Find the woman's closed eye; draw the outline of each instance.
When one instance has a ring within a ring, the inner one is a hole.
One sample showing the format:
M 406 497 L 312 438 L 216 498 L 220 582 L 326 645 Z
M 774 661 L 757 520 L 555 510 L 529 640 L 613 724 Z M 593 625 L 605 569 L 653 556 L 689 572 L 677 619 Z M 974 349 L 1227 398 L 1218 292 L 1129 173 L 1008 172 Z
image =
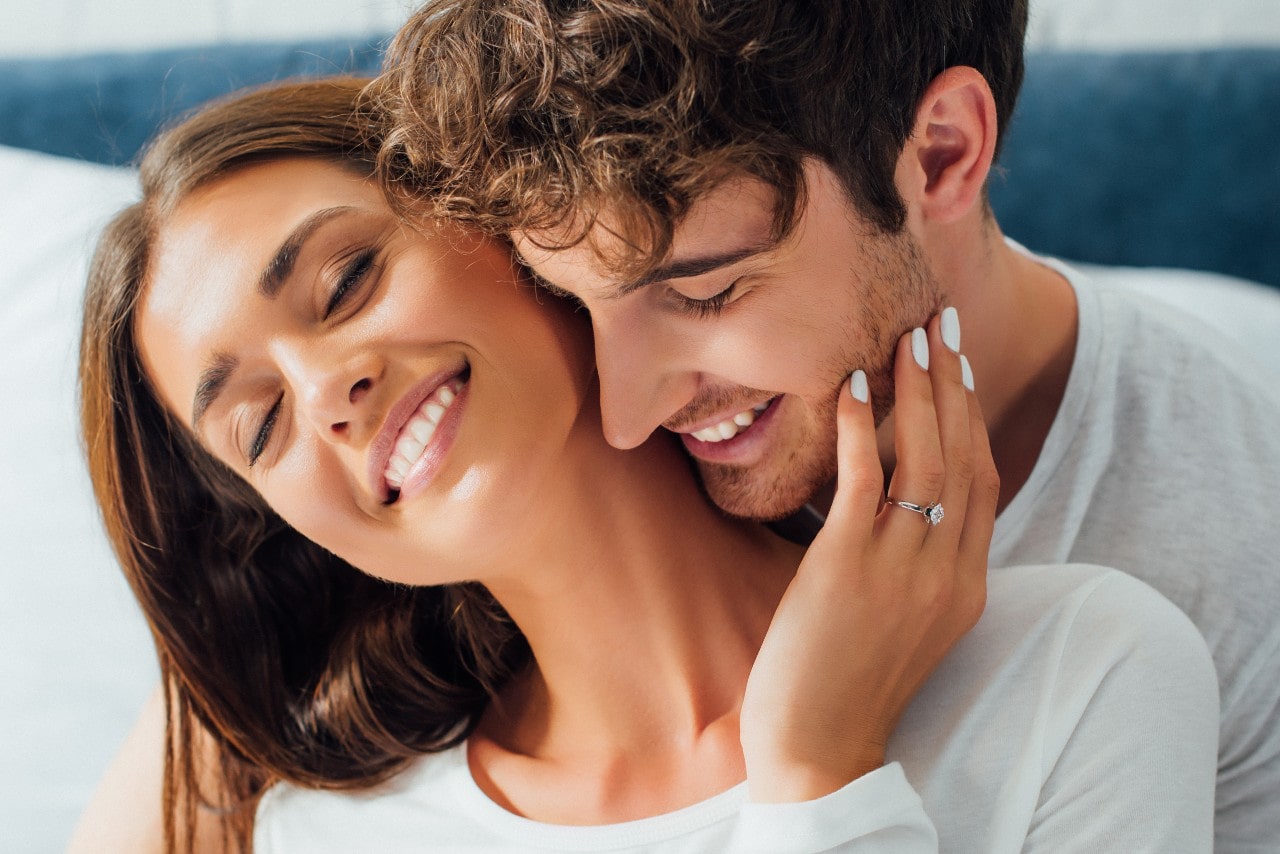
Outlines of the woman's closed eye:
M 376 266 L 377 249 L 373 246 L 359 251 L 343 266 L 335 284 L 331 290 L 330 295 L 323 313 L 323 318 L 327 319 L 353 295 L 357 292 L 360 286 Z
M 259 460 L 266 448 L 279 416 L 283 402 L 283 392 L 277 398 L 260 422 L 250 446 L 245 452 L 249 467 L 253 467 Z

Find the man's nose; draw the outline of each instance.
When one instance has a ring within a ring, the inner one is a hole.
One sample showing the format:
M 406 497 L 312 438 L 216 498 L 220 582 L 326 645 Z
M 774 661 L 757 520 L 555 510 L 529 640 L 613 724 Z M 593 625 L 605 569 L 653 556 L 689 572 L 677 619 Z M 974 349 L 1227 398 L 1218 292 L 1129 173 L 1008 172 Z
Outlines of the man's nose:
M 697 385 L 697 372 L 682 370 L 679 361 L 680 349 L 657 329 L 634 318 L 597 318 L 593 315 L 593 323 L 603 428 L 608 444 L 624 451 L 639 446 L 668 418 L 683 407 L 692 397 Z
M 372 423 L 367 401 L 385 378 L 379 358 L 369 350 L 335 351 L 329 341 L 325 344 L 302 344 L 282 348 L 281 358 L 287 383 L 294 389 L 300 417 L 311 423 L 321 437 L 333 441 L 364 441 L 376 425 Z

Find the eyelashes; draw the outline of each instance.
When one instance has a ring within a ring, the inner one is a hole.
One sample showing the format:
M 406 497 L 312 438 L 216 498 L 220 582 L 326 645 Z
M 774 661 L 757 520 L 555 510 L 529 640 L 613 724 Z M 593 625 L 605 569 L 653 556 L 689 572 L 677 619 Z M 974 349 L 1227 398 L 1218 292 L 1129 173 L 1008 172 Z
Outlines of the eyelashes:
M 719 316 L 727 304 L 733 300 L 737 293 L 741 277 L 728 284 L 726 288 L 710 297 L 702 299 L 691 298 L 668 286 L 668 300 L 683 314 L 699 319 L 704 319 Z M 537 287 L 571 304 L 576 311 L 589 311 L 585 303 L 576 295 L 538 276 L 535 272 L 529 271 Z
M 283 393 L 281 393 L 261 423 L 247 454 L 249 468 L 253 467 L 258 461 L 265 449 L 273 429 L 278 419 L 283 400 Z
M 720 292 L 708 298 L 702 299 L 693 299 L 673 290 L 672 293 L 681 311 L 698 319 L 703 319 L 718 316 L 722 311 L 724 307 L 734 296 L 739 280 L 735 280 L 726 288 Z
M 328 319 L 356 290 L 373 268 L 377 252 L 375 248 L 370 247 L 362 250 L 355 255 L 343 269 L 337 283 L 331 292 L 330 296 L 323 313 L 323 318 Z

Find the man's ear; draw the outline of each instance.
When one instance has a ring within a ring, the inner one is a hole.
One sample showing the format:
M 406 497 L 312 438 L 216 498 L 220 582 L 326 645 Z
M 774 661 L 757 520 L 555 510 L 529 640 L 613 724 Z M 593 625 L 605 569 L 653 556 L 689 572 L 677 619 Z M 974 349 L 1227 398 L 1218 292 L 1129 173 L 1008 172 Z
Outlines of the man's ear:
M 996 108 L 989 85 L 978 70 L 960 66 L 947 69 L 930 83 L 918 107 L 915 126 L 899 161 L 897 183 L 909 203 L 914 200 L 925 219 L 947 223 L 961 218 L 980 200 L 993 160 L 997 134 Z

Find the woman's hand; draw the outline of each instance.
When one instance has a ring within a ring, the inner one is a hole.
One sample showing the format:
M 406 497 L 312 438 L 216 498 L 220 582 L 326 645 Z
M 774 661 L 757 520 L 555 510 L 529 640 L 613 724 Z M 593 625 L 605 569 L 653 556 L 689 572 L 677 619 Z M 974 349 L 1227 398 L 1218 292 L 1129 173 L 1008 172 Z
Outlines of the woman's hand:
M 884 477 L 865 380 L 856 374 L 842 389 L 838 413 L 838 471 L 836 493 L 824 528 L 814 540 L 779 605 L 750 674 L 741 712 L 741 733 L 751 797 L 756 802 L 801 801 L 823 796 L 884 764 L 886 745 L 904 709 L 956 642 L 976 624 L 985 606 L 987 560 L 1000 486 L 976 397 L 963 384 L 961 356 L 943 342 L 941 315 L 923 332 L 904 335 L 896 352 L 894 433 L 897 461 L 887 496 L 923 507 L 938 502 L 946 516 L 933 526 L 919 513 L 885 502 Z M 958 321 L 949 309 L 947 341 L 959 348 Z

